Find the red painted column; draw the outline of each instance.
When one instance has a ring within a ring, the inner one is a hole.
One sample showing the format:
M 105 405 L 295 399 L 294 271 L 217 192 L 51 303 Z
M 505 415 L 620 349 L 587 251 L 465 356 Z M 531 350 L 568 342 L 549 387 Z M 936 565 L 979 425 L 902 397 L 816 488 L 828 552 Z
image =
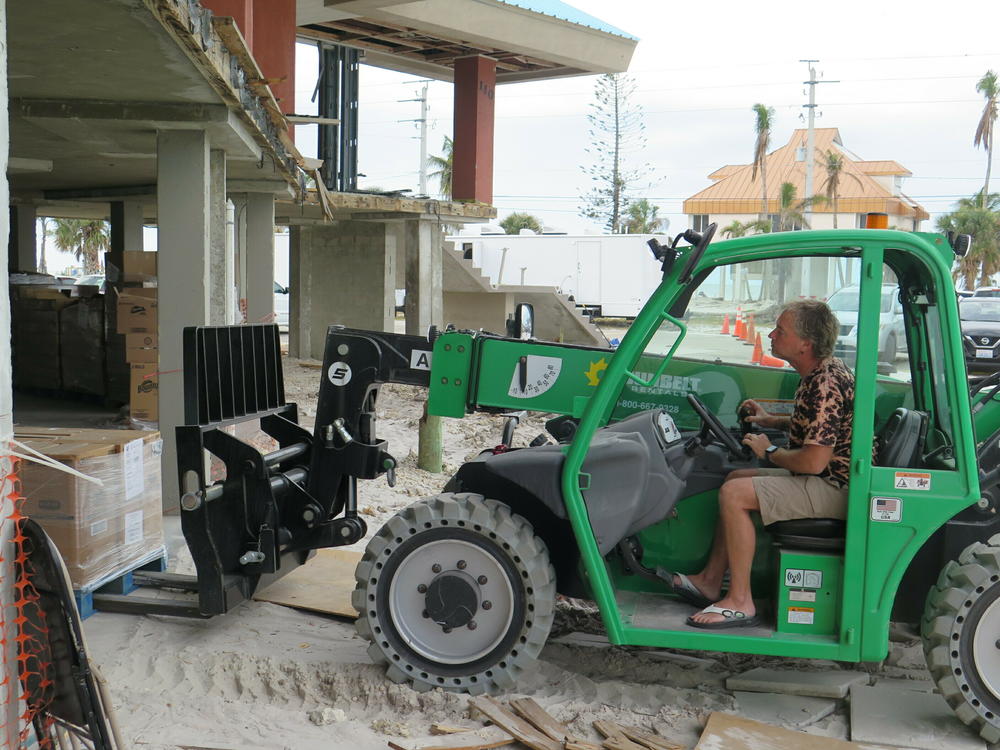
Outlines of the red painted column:
M 454 134 L 452 196 L 454 200 L 493 204 L 494 96 L 496 81 L 495 59 L 479 56 L 456 59 L 454 70 Z
M 271 88 L 282 112 L 288 114 L 295 112 L 294 90 L 295 56 L 296 0 L 252 0 L 253 30 L 250 42 L 252 53 L 265 77 L 272 80 Z
M 253 0 L 201 0 L 201 4 L 212 11 L 218 17 L 232 17 L 252 52 L 253 18 Z

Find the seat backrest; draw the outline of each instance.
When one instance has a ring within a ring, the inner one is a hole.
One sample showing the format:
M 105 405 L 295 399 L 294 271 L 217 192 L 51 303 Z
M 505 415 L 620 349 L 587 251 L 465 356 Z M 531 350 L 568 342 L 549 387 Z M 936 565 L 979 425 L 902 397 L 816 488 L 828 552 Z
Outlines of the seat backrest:
M 902 468 L 919 468 L 928 428 L 928 418 L 926 413 L 901 407 L 896 409 L 886 422 L 876 439 L 876 448 L 875 465 Z

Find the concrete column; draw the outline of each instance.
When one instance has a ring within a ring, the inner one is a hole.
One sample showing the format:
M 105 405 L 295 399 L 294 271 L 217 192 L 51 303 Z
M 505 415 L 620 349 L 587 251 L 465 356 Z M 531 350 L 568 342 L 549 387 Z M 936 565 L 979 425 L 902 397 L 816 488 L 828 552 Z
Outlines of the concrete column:
M 211 189 L 209 139 L 205 131 L 160 131 L 157 140 L 157 171 L 159 314 L 160 373 L 159 378 L 159 424 L 164 446 L 162 458 L 163 504 L 166 510 L 177 510 L 179 500 L 176 460 L 175 427 L 184 423 L 182 333 L 185 326 L 205 325 L 208 320 Z
M 17 731 L 22 727 L 18 721 L 20 684 L 13 666 L 17 664 L 18 644 L 13 632 L 17 611 L 14 606 L 17 597 L 15 559 L 17 555 L 12 541 L 16 525 L 9 518 L 13 510 L 12 485 L 5 481 L 0 496 L 0 619 L 3 623 L 5 636 L 0 642 L 0 660 L 9 667 L 0 686 L 0 746 L 14 748 L 21 744 Z M 8 284 L 2 284 L 0 290 L 0 443 L 4 448 L 3 457 L 9 455 L 8 442 L 12 437 L 12 383 L 10 338 L 11 328 Z M 10 141 L 8 119 L 7 51 L 6 38 L 6 0 L 0 0 L 0 205 L 9 205 L 9 184 L 6 176 Z M 7 242 L 9 235 L 9 213 L 0 211 L 0 242 Z M 5 477 L 10 475 L 13 467 L 9 458 L 1 457 L 0 469 Z M 8 271 L 7 261 L 0 259 L 0 275 L 5 278 Z
M 107 379 L 107 400 L 116 403 L 129 403 L 130 377 L 129 367 L 126 361 L 125 336 L 117 332 L 117 294 L 123 287 L 120 271 L 123 267 L 123 252 L 128 251 L 143 251 L 143 205 L 137 200 L 110 202 L 110 245 L 105 257 L 105 267 L 107 282 L 105 300 L 106 339 L 105 360 Z
M 290 246 L 290 283 L 292 287 L 289 346 L 290 355 L 322 359 L 327 327 L 332 324 L 372 330 L 392 331 L 394 323 L 395 233 L 382 223 L 345 221 L 326 224 L 292 227 Z
M 296 0 L 253 0 L 253 28 L 250 44 L 255 59 L 264 75 L 270 82 L 270 86 L 282 112 L 287 114 L 295 112 L 295 52 Z
M 443 236 L 437 220 L 405 220 L 403 234 L 404 238 L 406 271 L 405 330 L 408 335 L 425 335 L 430 325 L 441 326 L 443 322 L 442 285 L 442 268 Z
M 36 228 L 36 207 L 32 204 L 17 204 L 10 207 L 10 218 L 8 248 L 9 271 L 26 272 L 37 271 Z
M 210 281 L 208 322 L 212 325 L 225 325 L 231 313 L 227 308 L 227 290 L 232 287 L 231 280 L 227 278 L 230 265 L 227 233 L 226 156 L 224 150 L 210 149 L 210 236 L 209 265 Z
M 247 322 L 252 323 L 271 323 L 274 318 L 274 195 L 269 193 L 248 193 L 246 205 L 246 235 L 245 256 L 246 282 L 244 293 L 247 299 Z
M 452 197 L 456 200 L 492 204 L 493 192 L 494 96 L 496 81 L 496 63 L 494 59 L 481 56 L 473 56 L 456 59 L 454 67 L 454 135 Z

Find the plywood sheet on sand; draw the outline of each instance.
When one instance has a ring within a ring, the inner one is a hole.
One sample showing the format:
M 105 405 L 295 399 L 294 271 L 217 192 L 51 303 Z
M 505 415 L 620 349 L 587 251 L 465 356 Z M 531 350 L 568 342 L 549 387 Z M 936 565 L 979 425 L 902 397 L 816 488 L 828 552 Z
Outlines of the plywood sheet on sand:
M 720 712 L 712 712 L 695 750 L 760 750 L 764 748 L 772 750 L 838 750 L 893 750 L 880 745 L 867 744 L 862 745 L 849 741 L 819 736 L 773 726 L 748 719 Z
M 320 549 L 308 562 L 254 595 L 255 600 L 351 618 L 356 618 L 358 613 L 350 602 L 351 594 L 355 587 L 354 570 L 362 555 L 359 551 L 333 549 Z

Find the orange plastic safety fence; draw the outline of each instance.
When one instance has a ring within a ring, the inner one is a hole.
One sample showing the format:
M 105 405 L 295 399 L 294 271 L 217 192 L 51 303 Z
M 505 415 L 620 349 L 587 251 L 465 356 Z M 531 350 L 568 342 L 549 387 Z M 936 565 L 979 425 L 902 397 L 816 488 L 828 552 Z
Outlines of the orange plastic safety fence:
M 47 710 L 53 698 L 53 668 L 50 641 L 45 615 L 40 605 L 40 597 L 32 582 L 32 571 L 29 556 L 31 552 L 29 540 L 23 535 L 23 525 L 26 518 L 21 511 L 23 503 L 17 471 L 19 461 L 13 457 L 3 457 L 5 464 L 11 467 L 0 485 L 0 528 L 13 523 L 12 547 L 14 558 L 11 562 L 3 554 L 10 546 L 0 547 L 0 584 L 4 576 L 13 575 L 13 620 L 8 620 L 9 606 L 0 607 L 0 657 L 3 661 L 3 674 L 0 691 L 9 701 L 16 700 L 20 711 L 15 728 L 3 725 L 9 713 L 0 709 L 0 737 L 8 738 L 4 747 L 13 747 L 10 743 L 16 738 L 18 748 L 26 747 L 30 739 L 37 736 L 38 747 L 47 750 L 54 748 L 51 730 L 54 722 Z M 16 666 L 7 662 L 11 637 L 16 641 Z

